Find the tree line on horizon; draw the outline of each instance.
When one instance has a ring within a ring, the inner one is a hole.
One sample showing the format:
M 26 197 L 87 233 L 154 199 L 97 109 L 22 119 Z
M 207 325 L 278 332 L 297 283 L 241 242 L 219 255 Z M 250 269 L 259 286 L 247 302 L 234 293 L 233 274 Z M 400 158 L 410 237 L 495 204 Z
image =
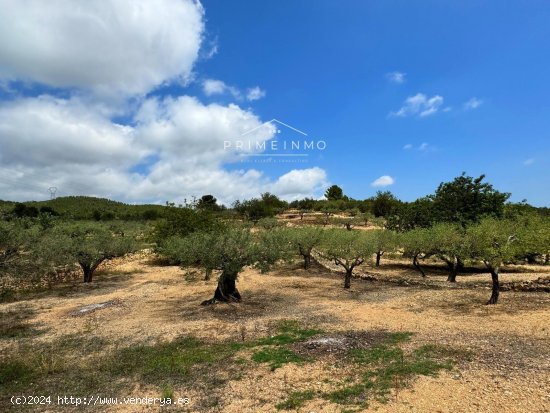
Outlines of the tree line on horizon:
M 299 200 L 289 204 L 272 194 L 266 193 L 259 198 L 235 203 L 232 209 L 221 208 L 213 196 L 206 195 L 190 204 L 180 205 L 169 203 L 159 208 L 154 219 L 105 220 L 93 216 L 77 219 L 66 210 L 59 212 L 50 205 L 66 206 L 61 198 L 40 205 L 15 203 L 3 208 L 0 223 L 0 295 L 10 291 L 14 282 L 52 284 L 62 279 L 67 274 L 81 274 L 85 282 L 91 282 L 95 270 L 106 260 L 149 246 L 174 264 L 203 266 L 207 277 L 215 270 L 221 271 L 213 298 L 204 302 L 239 301 L 241 297 L 236 286 L 238 275 L 245 266 L 253 265 L 264 272 L 277 262 L 299 256 L 303 258 L 305 269 L 316 258 L 329 260 L 344 270 L 344 288 L 349 288 L 354 269 L 367 262 L 379 267 L 383 254 L 398 254 L 411 260 L 412 266 L 425 276 L 420 260 L 435 256 L 448 266 L 450 283 L 468 264 L 481 263 L 492 278 L 493 289 L 489 304 L 497 303 L 499 288 L 499 270 L 507 263 L 548 263 L 550 251 L 550 219 L 546 210 L 532 207 L 525 203 L 508 204 L 509 194 L 496 191 L 482 176 L 475 178 L 463 174 L 452 181 L 440 184 L 434 194 L 409 203 L 400 201 L 388 192 L 380 192 L 373 198 L 363 201 L 351 200 L 335 185 L 327 189 L 325 200 Z M 296 221 L 301 222 L 305 213 L 316 211 L 327 220 L 308 222 L 297 228 L 287 228 L 273 216 L 290 209 L 298 210 Z M 110 208 L 135 208 L 113 201 L 92 199 L 93 208 L 97 208 L 102 202 Z M 353 231 L 356 222 L 376 222 L 378 229 L 366 231 Z M 73 205 L 86 198 L 73 197 L 68 204 Z M 89 210 L 80 204 L 79 216 Z M 330 217 L 339 212 L 340 218 Z

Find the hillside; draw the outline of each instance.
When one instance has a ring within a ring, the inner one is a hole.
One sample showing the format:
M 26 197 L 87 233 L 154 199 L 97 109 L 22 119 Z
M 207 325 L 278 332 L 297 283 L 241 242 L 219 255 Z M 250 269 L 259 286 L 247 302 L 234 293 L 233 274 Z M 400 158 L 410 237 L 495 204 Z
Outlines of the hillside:
M 136 205 L 131 205 L 107 199 L 84 196 L 69 196 L 43 201 L 35 201 L 23 202 L 28 207 L 34 207 L 38 209 L 46 207 L 52 209 L 57 213 L 67 218 L 84 219 L 127 219 L 131 220 L 138 219 L 154 219 L 161 213 L 165 206 L 148 204 Z M 0 212 L 6 212 L 12 210 L 16 203 L 9 201 L 0 201 Z

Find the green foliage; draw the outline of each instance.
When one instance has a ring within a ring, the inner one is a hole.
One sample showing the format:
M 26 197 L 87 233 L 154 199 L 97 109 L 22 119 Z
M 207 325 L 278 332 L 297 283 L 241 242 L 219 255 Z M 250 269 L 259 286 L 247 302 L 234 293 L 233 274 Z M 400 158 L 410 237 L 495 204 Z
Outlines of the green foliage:
M 282 225 L 276 218 L 272 218 L 270 217 L 268 218 L 263 218 L 259 220 L 258 219 L 257 225 L 262 228 L 266 230 L 271 230 L 278 227 L 282 226 Z
M 550 252 L 550 218 L 537 213 L 530 212 L 515 217 L 514 221 L 518 224 L 517 235 L 520 242 L 517 246 L 516 259 L 525 260 L 530 263 L 535 263 L 540 258 L 548 259 L 548 255 Z
M 263 273 L 267 272 L 271 267 L 279 261 L 282 260 L 290 261 L 293 255 L 293 251 L 291 239 L 288 232 L 283 228 L 273 228 L 275 229 L 266 230 L 255 234 L 254 253 L 255 266 Z
M 502 193 L 494 189 L 492 185 L 483 181 L 486 175 L 481 175 L 477 178 L 466 176 L 464 172 L 461 176 L 457 177 L 452 182 L 441 183 L 432 197 L 434 220 L 439 221 L 459 223 L 464 226 L 472 222 L 477 222 L 483 217 L 501 217 L 503 213 L 505 201 L 510 197 L 510 193 Z
M 375 249 L 372 238 L 367 235 L 364 231 L 349 231 L 337 229 L 326 230 L 323 237 L 323 241 L 318 248 L 322 256 L 333 261 L 337 265 L 341 266 L 345 269 L 346 273 L 344 284 L 344 288 L 349 288 L 353 271 L 356 266 L 361 265 L 366 259 L 371 259 Z
M 398 203 L 387 218 L 387 228 L 400 232 L 408 231 L 417 228 L 426 228 L 431 226 L 434 220 L 433 213 L 433 202 L 428 198 L 421 198 L 413 202 L 407 203 Z
M 330 201 L 340 200 L 344 197 L 342 188 L 336 185 L 332 185 L 326 190 L 325 194 L 325 198 Z
M 163 214 L 165 207 L 160 205 L 130 205 L 106 199 L 82 196 L 69 196 L 67 197 L 59 197 L 54 200 L 26 202 L 23 204 L 11 204 L 11 214 L 17 216 L 29 216 L 36 217 L 40 213 L 48 213 L 54 216 L 59 216 L 64 219 L 75 220 L 110 220 L 114 219 L 127 220 L 138 220 L 155 219 Z M 18 212 L 14 211 L 14 208 L 18 208 Z M 152 214 L 156 214 L 153 218 Z
M 372 210 L 373 214 L 377 217 L 389 217 L 392 213 L 399 205 L 399 200 L 389 191 L 378 191 L 375 197 L 372 198 Z
M 372 241 L 373 248 L 375 253 L 380 253 L 391 252 L 398 248 L 399 243 L 399 239 L 397 234 L 390 230 L 376 229 L 378 230 L 372 230 L 367 232 L 367 235 Z
M 225 275 L 236 279 L 243 266 L 254 265 L 264 272 L 279 260 L 288 258 L 291 253 L 291 245 L 286 231 L 279 229 L 263 231 L 253 234 L 245 227 L 226 227 L 217 231 L 205 232 L 193 232 L 186 237 L 172 236 L 164 243 L 159 252 L 182 266 L 197 265 L 202 267 L 207 271 L 216 269 L 224 271 Z
M 418 256 L 422 254 L 426 254 L 430 252 L 432 247 L 431 237 L 429 229 L 422 228 L 418 228 L 405 233 L 401 234 L 400 238 L 400 242 L 404 249 L 404 255 L 409 257 L 413 257 Z
M 476 225 L 468 227 L 466 231 L 466 238 L 463 242 L 468 242 L 471 249 L 471 257 L 485 263 L 488 268 L 493 269 L 497 269 L 504 263 L 512 261 L 518 254 L 521 250 L 520 227 L 517 222 L 510 220 L 501 220 L 493 218 L 484 218 Z
M 197 202 L 196 208 L 202 210 L 216 211 L 220 209 L 220 207 L 217 203 L 217 200 L 214 196 L 210 195 L 203 195 Z
M 323 228 L 315 227 L 301 227 L 299 228 L 293 228 L 288 230 L 290 241 L 296 252 L 304 258 L 307 262 L 306 267 L 309 265 L 309 261 L 313 249 L 322 243 L 324 232 Z
M 154 230 L 151 235 L 151 239 L 156 242 L 158 246 L 162 247 L 165 241 L 174 236 L 184 237 L 196 231 L 218 231 L 224 226 L 220 221 L 216 219 L 210 211 L 196 210 L 186 207 L 182 207 L 168 206 L 164 211 L 164 218 L 160 219 L 156 224 Z
M 137 246 L 134 237 L 117 234 L 104 225 L 97 223 L 77 222 L 73 223 L 63 223 L 56 226 L 46 233 L 40 247 L 32 251 L 39 259 L 43 259 L 45 265 L 55 266 L 60 265 L 71 265 L 76 262 L 83 270 L 85 282 L 90 282 L 94 272 L 103 261 L 120 256 L 136 250 Z

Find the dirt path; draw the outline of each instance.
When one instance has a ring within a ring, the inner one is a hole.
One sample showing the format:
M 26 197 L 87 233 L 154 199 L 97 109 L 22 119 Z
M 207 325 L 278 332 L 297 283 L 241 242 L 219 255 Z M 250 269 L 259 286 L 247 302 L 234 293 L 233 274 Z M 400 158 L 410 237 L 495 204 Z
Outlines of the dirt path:
M 369 409 L 353 411 L 448 413 L 473 412 L 550 412 L 550 294 L 544 293 L 502 292 L 500 305 L 483 306 L 489 294 L 488 276 L 475 274 L 460 278 L 456 287 L 444 282 L 444 275 L 430 277 L 429 285 L 400 286 L 395 283 L 352 280 L 352 291 L 343 291 L 341 277 L 317 266 L 308 272 L 290 267 L 263 275 L 254 270 L 246 270 L 240 278 L 238 286 L 244 299 L 243 303 L 203 307 L 198 304 L 212 295 L 216 281 L 203 281 L 176 267 L 156 265 L 150 257 L 138 255 L 129 260 L 119 260 L 96 276 L 93 285 L 74 284 L 31 300 L 0 305 L 3 314 L 27 314 L 26 324 L 43 333 L 31 338 L 38 346 L 72 334 L 91 334 L 107 343 L 104 352 L 113 346 L 153 343 L 189 334 L 208 341 L 239 340 L 244 335 L 250 339 L 270 335 L 274 320 L 294 319 L 330 332 L 365 331 L 410 331 L 413 345 L 432 344 L 451 345 L 473 352 L 473 360 L 437 377 L 419 377 L 409 389 L 403 389 L 387 404 L 372 404 Z M 209 407 L 192 405 L 202 390 L 190 387 L 174 389 L 174 395 L 190 397 L 192 403 L 187 411 L 241 413 L 272 412 L 289 391 L 302 390 L 308 386 L 323 389 L 330 380 L 345 375 L 325 359 L 302 365 L 288 364 L 272 372 L 263 364 L 247 370 L 237 379 L 224 382 L 213 397 L 216 403 Z M 389 277 L 420 278 L 408 268 L 383 264 L 376 272 L 381 279 Z M 320 399 L 307 401 L 299 412 L 340 412 L 341 407 Z M 110 301 L 116 304 L 79 316 L 71 314 L 80 307 Z M 18 340 L 0 340 L 0 350 L 7 353 L 17 350 Z M 529 274 L 510 274 L 510 280 L 538 278 L 544 273 L 534 272 Z M 114 406 L 106 411 L 152 411 L 145 408 Z M 469 283 L 484 284 L 487 288 L 462 288 Z M 137 387 L 136 393 L 149 393 L 152 389 Z

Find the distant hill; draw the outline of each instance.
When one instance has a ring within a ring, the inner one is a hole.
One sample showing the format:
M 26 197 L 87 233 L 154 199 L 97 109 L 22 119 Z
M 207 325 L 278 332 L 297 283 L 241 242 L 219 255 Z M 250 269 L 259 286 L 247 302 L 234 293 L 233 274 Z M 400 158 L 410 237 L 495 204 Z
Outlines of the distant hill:
M 156 219 L 166 207 L 161 205 L 143 204 L 145 205 L 131 205 L 107 199 L 83 196 L 68 196 L 45 201 L 31 201 L 22 203 L 30 208 L 34 207 L 39 210 L 42 208 L 50 208 L 58 214 L 67 218 L 80 219 L 99 219 L 103 220 L 114 219 L 136 220 L 147 219 Z M 0 212 L 8 212 L 12 210 L 17 203 L 9 201 L 0 201 Z

